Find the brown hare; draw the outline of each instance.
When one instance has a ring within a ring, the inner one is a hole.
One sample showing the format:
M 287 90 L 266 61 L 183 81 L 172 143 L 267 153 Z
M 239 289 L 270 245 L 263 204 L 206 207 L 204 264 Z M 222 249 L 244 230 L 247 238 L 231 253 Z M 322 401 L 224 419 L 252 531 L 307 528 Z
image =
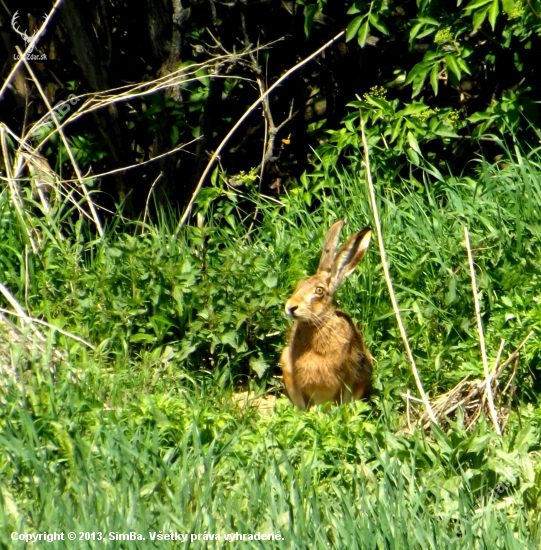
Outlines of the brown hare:
M 280 360 L 286 392 L 294 405 L 302 411 L 314 405 L 331 402 L 342 403 L 368 396 L 371 386 L 373 358 L 365 346 L 361 335 L 351 318 L 335 306 L 334 295 L 344 279 L 353 272 L 368 248 L 372 232 L 368 227 L 352 235 L 335 254 L 344 221 L 340 220 L 333 224 L 327 234 L 317 273 L 309 278 L 299 281 L 295 290 L 284 306 L 286 313 L 294 319 L 289 338 L 289 344 L 284 348 Z

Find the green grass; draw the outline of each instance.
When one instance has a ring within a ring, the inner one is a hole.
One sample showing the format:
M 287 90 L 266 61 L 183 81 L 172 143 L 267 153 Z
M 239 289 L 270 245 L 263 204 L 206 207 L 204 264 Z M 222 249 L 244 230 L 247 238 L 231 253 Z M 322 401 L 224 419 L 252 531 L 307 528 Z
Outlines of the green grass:
M 149 532 L 195 534 L 280 533 L 283 541 L 194 541 L 191 546 L 217 548 L 233 544 L 243 548 L 538 548 L 541 542 L 538 508 L 541 495 L 539 377 L 539 339 L 535 335 L 520 359 L 518 397 L 504 436 L 496 436 L 486 421 L 466 433 L 460 411 L 451 427 L 406 435 L 403 392 L 415 389 L 393 316 L 375 244 L 339 294 L 340 304 L 362 324 L 366 341 L 376 358 L 374 400 L 331 409 L 300 413 L 281 400 L 272 416 L 236 406 L 231 395 L 237 390 L 280 393 L 277 362 L 288 324 L 282 305 L 297 280 L 315 270 L 325 229 L 337 218 L 347 217 L 346 233 L 372 223 L 362 173 L 333 171 L 306 178 L 279 204 L 258 198 L 258 221 L 248 233 L 255 198 L 215 187 L 204 190 L 197 207 L 206 220 L 204 227 L 188 227 L 176 238 L 170 237 L 176 220 L 165 214 L 152 226 L 110 224 L 103 240 L 96 239 L 84 224 L 72 222 L 64 204 L 58 203 L 47 219 L 27 208 L 24 221 L 15 217 L 7 189 L 0 194 L 0 279 L 30 314 L 92 342 L 96 351 L 51 329 L 40 328 L 46 338 L 41 344 L 31 335 L 3 344 L 0 390 L 0 547 L 17 547 L 9 533 L 62 532 L 143 533 L 146 542 L 55 542 L 49 548 L 146 548 L 169 543 L 149 541 Z M 476 263 L 489 356 L 493 360 L 503 337 L 509 354 L 530 330 L 540 329 L 541 201 L 539 156 L 535 151 L 525 157 L 512 156 L 504 169 L 481 162 L 476 177 L 415 171 L 406 182 L 378 181 L 382 222 L 394 284 L 425 388 L 432 396 L 451 387 L 466 374 L 483 376 L 462 227 L 469 226 Z M 35 235 L 40 253 L 33 255 L 21 234 Z

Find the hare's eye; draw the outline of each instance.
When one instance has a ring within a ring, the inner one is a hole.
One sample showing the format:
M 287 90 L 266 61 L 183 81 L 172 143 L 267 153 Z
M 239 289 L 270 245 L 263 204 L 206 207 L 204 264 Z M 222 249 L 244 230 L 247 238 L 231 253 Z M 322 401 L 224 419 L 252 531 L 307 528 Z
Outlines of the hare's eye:
M 323 287 L 322 286 L 318 286 L 317 288 L 316 286 L 315 293 L 316 295 L 321 296 L 323 295 L 325 291 Z

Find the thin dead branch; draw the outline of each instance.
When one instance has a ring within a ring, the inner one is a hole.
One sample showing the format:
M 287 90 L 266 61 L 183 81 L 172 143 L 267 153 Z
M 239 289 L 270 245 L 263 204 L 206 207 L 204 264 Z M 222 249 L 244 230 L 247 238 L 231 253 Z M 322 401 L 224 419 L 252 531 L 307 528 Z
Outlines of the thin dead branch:
M 149 207 L 150 201 L 154 188 L 163 175 L 163 172 L 160 172 L 152 184 L 149 192 L 147 197 L 144 214 L 142 224 L 143 227 L 145 225 Z
M 290 69 L 283 75 L 271 86 L 267 89 L 265 93 L 256 100 L 245 112 L 228 133 L 217 148 L 210 159 L 196 187 L 181 219 L 175 231 L 174 236 L 176 236 L 188 219 L 196 199 L 206 178 L 209 174 L 219 156 L 231 137 L 248 117 L 262 102 L 270 94 L 291 75 L 319 55 L 343 36 L 346 32 L 342 31 L 332 39 L 312 54 Z
M 485 386 L 485 397 L 488 402 L 490 415 L 495 430 L 498 435 L 501 435 L 501 432 L 494 404 L 492 392 L 491 381 L 488 365 L 484 335 L 480 309 L 479 300 L 477 289 L 475 271 L 469 238 L 468 228 L 464 227 L 465 240 L 467 249 L 470 270 L 472 282 L 472 289 L 474 300 L 478 332 L 484 371 L 486 383 Z
M 91 198 L 78 165 L 73 154 L 69 143 L 64 132 L 42 87 L 39 81 L 25 58 L 23 61 L 33 81 L 41 95 L 43 100 L 52 116 L 53 121 L 57 127 L 58 131 L 77 177 L 83 195 L 89 208 L 100 237 L 104 237 L 104 232 L 95 205 Z
M 483 412 L 488 412 L 486 406 L 487 400 L 485 400 L 487 379 L 481 379 L 469 380 L 469 374 L 450 391 L 431 399 L 433 410 L 440 423 L 447 422 L 460 406 L 464 410 L 465 422 L 465 429 L 469 430 L 473 427 Z M 493 369 L 490 379 L 492 395 L 500 401 L 504 399 L 505 393 L 509 393 L 507 404 L 496 411 L 499 425 L 505 426 L 508 420 L 512 398 L 514 394 L 519 355 L 521 351 L 534 333 L 532 330 L 502 364 L 498 365 L 499 358 L 503 349 L 503 341 L 500 346 L 495 364 L 497 368 Z M 514 367 L 508 382 L 500 392 L 500 378 L 505 369 L 513 363 Z M 416 415 L 418 425 L 428 428 L 431 419 L 425 410 L 423 413 Z M 407 395 L 403 395 L 408 402 L 415 403 L 419 401 Z M 411 403 L 406 406 L 411 408 Z

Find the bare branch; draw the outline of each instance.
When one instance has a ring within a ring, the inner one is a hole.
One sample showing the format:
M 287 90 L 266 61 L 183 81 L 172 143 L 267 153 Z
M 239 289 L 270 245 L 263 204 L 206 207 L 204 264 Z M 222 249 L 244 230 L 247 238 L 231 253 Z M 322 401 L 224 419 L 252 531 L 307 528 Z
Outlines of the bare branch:
M 480 311 L 479 300 L 477 289 L 475 272 L 469 238 L 468 228 L 464 226 L 464 231 L 472 283 L 472 289 L 474 300 L 479 339 L 486 383 L 485 386 L 485 396 L 488 403 L 490 414 L 494 428 L 497 434 L 501 436 L 501 431 L 499 425 L 493 399 L 491 383 L 491 376 L 489 372 L 488 365 L 483 328 Z
M 247 110 L 235 124 L 219 145 L 209 161 L 196 187 L 174 234 L 176 236 L 187 220 L 191 212 L 192 208 L 206 178 L 212 169 L 216 160 L 219 156 L 231 137 L 246 119 L 264 100 L 269 95 L 292 74 L 311 61 L 338 40 L 344 36 L 345 31 L 342 31 L 315 52 L 290 69 L 283 75 L 271 86 L 266 91 L 263 96 L 260 96 Z
M 394 292 L 387 261 L 380 221 L 378 213 L 375 191 L 371 175 L 368 144 L 367 143 L 364 128 L 364 123 L 361 111 L 360 115 L 361 133 L 365 159 L 365 167 L 370 199 L 375 223 L 383 269 L 393 308 L 399 329 L 419 392 L 421 396 L 425 409 L 433 423 L 438 424 L 437 420 L 423 387 L 408 340 L 406 331 L 402 321 L 398 304 Z

